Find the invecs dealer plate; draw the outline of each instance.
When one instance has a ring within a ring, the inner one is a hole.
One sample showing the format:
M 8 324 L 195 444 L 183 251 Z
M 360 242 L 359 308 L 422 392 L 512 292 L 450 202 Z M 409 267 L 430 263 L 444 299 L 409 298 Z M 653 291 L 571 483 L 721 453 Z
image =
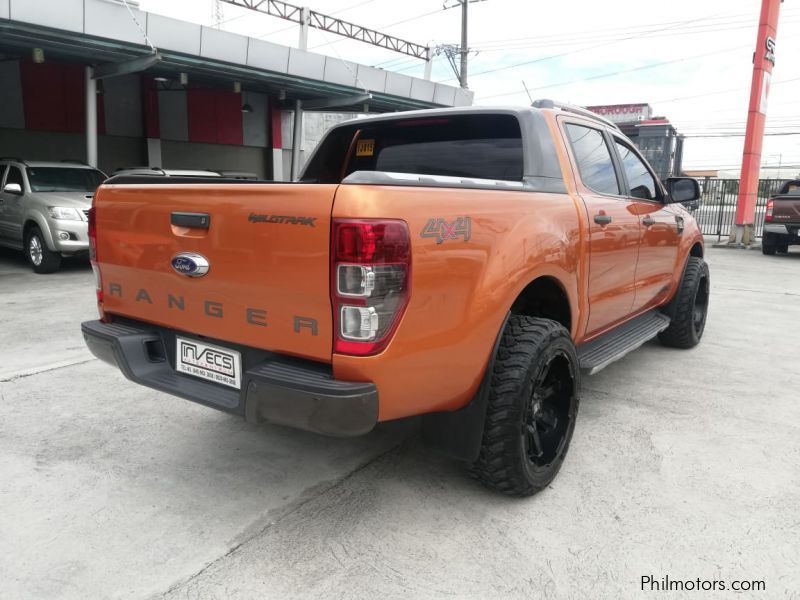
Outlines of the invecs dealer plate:
M 176 368 L 180 372 L 237 389 L 241 389 L 241 356 L 239 351 L 177 337 Z

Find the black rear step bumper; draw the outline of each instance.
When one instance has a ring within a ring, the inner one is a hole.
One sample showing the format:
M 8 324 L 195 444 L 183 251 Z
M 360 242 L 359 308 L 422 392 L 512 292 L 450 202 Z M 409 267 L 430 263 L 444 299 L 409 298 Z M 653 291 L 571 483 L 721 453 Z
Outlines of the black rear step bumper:
M 145 386 L 227 412 L 244 416 L 250 423 L 264 421 L 327 435 L 344 437 L 362 435 L 372 430 L 378 419 L 378 392 L 374 383 L 338 381 L 333 378 L 330 366 L 250 349 L 237 347 L 243 354 L 242 388 L 237 390 L 182 374 L 174 369 L 168 348 L 174 348 L 175 331 L 134 323 L 106 323 L 96 320 L 82 323 L 81 329 L 88 348 L 97 358 L 119 368 L 128 379 Z

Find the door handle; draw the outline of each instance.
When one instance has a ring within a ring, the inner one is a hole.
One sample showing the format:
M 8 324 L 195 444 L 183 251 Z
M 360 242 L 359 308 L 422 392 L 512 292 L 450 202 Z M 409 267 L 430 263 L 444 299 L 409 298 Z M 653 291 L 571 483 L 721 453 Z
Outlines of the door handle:
M 602 226 L 608 224 L 612 222 L 612 217 L 609 215 L 603 213 L 599 213 L 594 216 L 594 222 Z
M 647 227 L 649 227 L 655 224 L 656 222 L 652 217 L 648 215 L 642 220 L 642 224 L 646 226 Z

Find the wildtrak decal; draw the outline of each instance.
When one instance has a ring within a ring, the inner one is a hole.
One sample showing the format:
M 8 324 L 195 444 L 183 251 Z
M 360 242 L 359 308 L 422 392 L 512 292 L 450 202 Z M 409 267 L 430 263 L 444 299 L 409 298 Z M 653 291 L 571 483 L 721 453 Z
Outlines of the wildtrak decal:
M 315 227 L 316 217 L 289 216 L 273 215 L 250 213 L 247 220 L 252 223 L 270 223 L 283 224 L 304 225 L 312 227 Z
M 441 244 L 448 240 L 455 240 L 462 236 L 465 242 L 470 240 L 471 234 L 471 217 L 458 217 L 454 221 L 450 222 L 443 218 L 430 218 L 422 230 L 421 237 L 426 238 L 436 238 L 436 243 Z

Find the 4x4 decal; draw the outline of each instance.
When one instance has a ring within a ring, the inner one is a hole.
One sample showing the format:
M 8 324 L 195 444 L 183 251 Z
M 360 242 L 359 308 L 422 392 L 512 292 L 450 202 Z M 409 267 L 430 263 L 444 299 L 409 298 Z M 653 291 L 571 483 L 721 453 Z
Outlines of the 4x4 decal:
M 448 240 L 454 240 L 459 237 L 463 237 L 464 241 L 469 241 L 471 234 L 471 217 L 458 217 L 454 221 L 450 222 L 443 218 L 433 218 L 428 220 L 421 233 L 421 237 L 426 238 L 436 238 L 438 245 Z

